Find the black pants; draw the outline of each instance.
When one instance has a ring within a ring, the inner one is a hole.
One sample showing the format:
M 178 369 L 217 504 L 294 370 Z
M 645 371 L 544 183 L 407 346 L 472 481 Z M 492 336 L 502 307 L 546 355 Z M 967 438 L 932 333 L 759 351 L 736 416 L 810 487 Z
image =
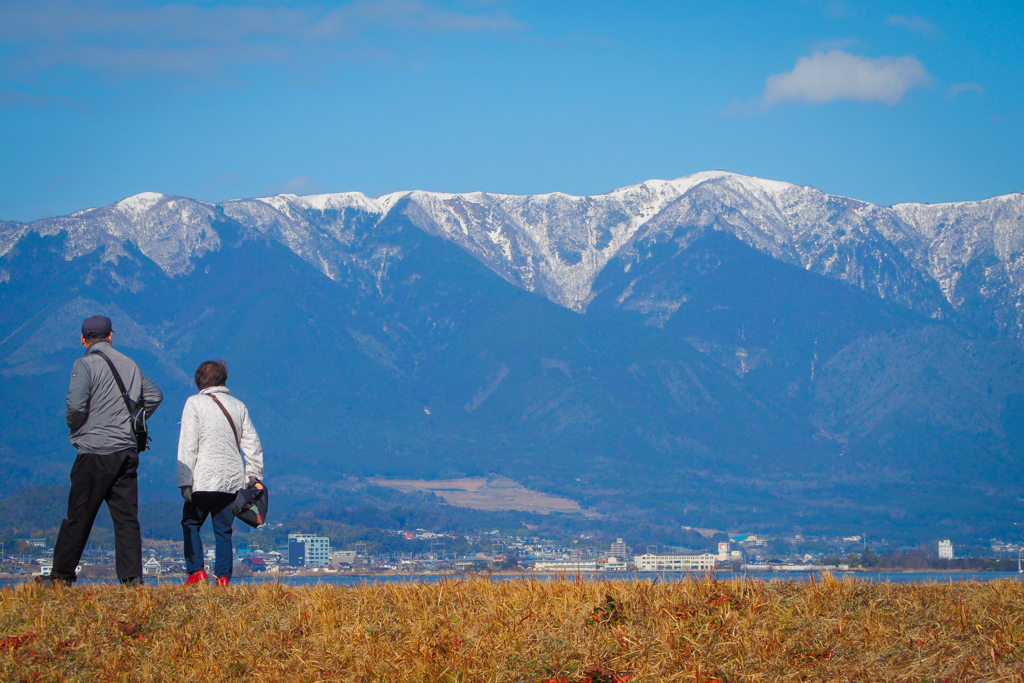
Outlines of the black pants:
M 52 577 L 59 580 L 74 581 L 76 577 L 75 570 L 80 560 L 102 502 L 106 502 L 114 526 L 117 576 L 123 581 L 142 578 L 141 536 L 138 513 L 137 471 L 140 457 L 134 448 L 106 455 L 84 453 L 78 455 L 71 470 L 71 487 L 68 500 L 67 518 L 63 520 L 54 548 Z

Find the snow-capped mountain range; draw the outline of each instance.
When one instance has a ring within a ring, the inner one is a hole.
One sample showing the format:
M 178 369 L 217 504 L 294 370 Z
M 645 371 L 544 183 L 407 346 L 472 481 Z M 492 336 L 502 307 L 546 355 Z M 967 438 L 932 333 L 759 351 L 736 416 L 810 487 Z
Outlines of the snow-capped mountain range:
M 357 192 L 303 196 L 287 194 L 215 204 L 146 192 L 107 206 L 26 224 L 0 223 L 0 256 L 8 252 L 27 231 L 47 235 L 67 233 L 65 257 L 70 260 L 105 246 L 107 257 L 115 257 L 129 241 L 170 276 L 189 273 L 194 258 L 222 247 L 217 221 L 228 219 L 279 242 L 333 279 L 350 259 L 352 242 L 396 211 L 425 232 L 454 242 L 508 281 L 575 311 L 586 311 L 597 276 L 615 256 L 630 253 L 637 241 L 685 240 L 693 230 L 724 230 L 772 257 L 842 281 L 935 318 L 944 318 L 971 306 L 980 331 L 1024 339 L 1024 194 L 1018 193 L 980 201 L 930 205 L 906 204 L 883 207 L 801 186 L 716 171 L 699 173 L 674 180 L 651 180 L 602 195 L 580 197 L 557 193 L 524 196 L 484 193 L 449 194 L 417 191 L 393 193 L 374 199 Z
M 0 469 L 20 485 L 65 481 L 68 443 L 54 411 L 64 394 L 83 316 L 101 313 L 114 318 L 119 340 L 179 407 L 191 392 L 191 369 L 208 358 L 225 358 L 280 472 L 318 482 L 349 475 L 440 478 L 495 473 L 581 500 L 614 514 L 626 499 L 675 524 L 744 528 L 753 523 L 825 523 L 933 526 L 938 517 L 988 524 L 1024 515 L 1024 332 L 1024 194 L 951 204 L 882 207 L 809 188 L 715 171 L 669 181 L 653 180 L 597 196 L 403 192 L 372 198 L 359 193 L 285 195 L 211 203 L 153 193 L 31 224 L 0 221 Z M 178 417 L 172 407 L 153 416 L 154 458 L 146 458 L 152 492 L 172 481 Z

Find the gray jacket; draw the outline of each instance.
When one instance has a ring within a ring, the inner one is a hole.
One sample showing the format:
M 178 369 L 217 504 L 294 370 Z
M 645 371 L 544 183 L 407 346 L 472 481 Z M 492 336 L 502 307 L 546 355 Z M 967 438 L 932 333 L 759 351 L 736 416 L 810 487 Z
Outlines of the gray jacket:
M 67 399 L 67 425 L 71 431 L 70 440 L 79 453 L 111 454 L 118 451 L 138 447 L 129 423 L 129 413 L 109 367 L 95 351 L 102 351 L 116 367 L 130 398 L 136 401 L 141 397 L 145 401 L 147 419 L 153 414 L 163 400 L 163 395 L 159 388 L 143 374 L 134 361 L 117 351 L 106 340 L 92 344 L 74 364 Z

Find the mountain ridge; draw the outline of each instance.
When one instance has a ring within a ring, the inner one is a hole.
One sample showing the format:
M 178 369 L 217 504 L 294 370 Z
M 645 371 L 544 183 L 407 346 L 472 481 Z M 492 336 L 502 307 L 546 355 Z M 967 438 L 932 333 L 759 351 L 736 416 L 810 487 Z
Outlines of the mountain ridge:
M 166 392 L 167 404 L 153 419 L 154 448 L 140 474 L 146 496 L 172 495 L 178 410 L 191 390 L 189 375 L 202 360 L 224 357 L 231 367 L 231 389 L 247 403 L 278 475 L 328 482 L 347 476 L 437 478 L 501 474 L 536 489 L 570 497 L 605 514 L 710 526 L 834 524 L 892 531 L 901 526 L 927 527 L 937 516 L 982 529 L 1011 527 L 999 514 L 1022 507 L 1016 499 L 1024 458 L 1024 352 L 1015 338 L 989 340 L 969 327 L 995 310 L 966 297 L 957 311 L 894 242 L 916 243 L 918 232 L 885 210 L 808 189 L 716 174 L 679 184 L 651 183 L 625 188 L 612 199 L 399 193 L 377 204 L 360 195 L 278 196 L 211 204 L 154 193 L 34 225 L 8 224 L 7 233 L 21 236 L 0 259 L 0 394 L 0 458 L 10 486 L 65 481 L 69 450 L 60 410 L 83 316 L 101 313 L 112 316 L 120 343 Z M 580 312 L 554 301 L 543 291 L 596 271 Z M 1004 228 L 961 232 L 973 238 L 1016 229 L 1012 219 Z
M 968 300 L 980 302 L 983 313 L 976 315 L 975 332 L 1024 340 L 1024 195 L 1015 193 L 978 201 L 880 206 L 798 185 L 712 170 L 672 180 L 649 180 L 599 195 L 575 196 L 557 192 L 535 195 L 402 191 L 371 198 L 358 192 L 271 196 L 214 203 L 147 192 L 108 205 L 29 223 L 4 223 L 0 228 L 0 255 L 6 254 L 27 231 L 47 235 L 65 231 L 72 237 L 65 257 L 75 258 L 105 245 L 116 259 L 120 241 L 130 240 L 169 275 L 186 274 L 193 259 L 222 246 L 213 225 L 222 215 L 277 240 L 333 279 L 350 259 L 346 251 L 355 226 L 372 230 L 393 211 L 403 212 L 416 227 L 457 244 L 509 282 L 581 313 L 595 294 L 593 284 L 608 262 L 640 240 L 683 227 L 723 229 L 770 256 L 848 283 L 932 317 L 948 318 Z

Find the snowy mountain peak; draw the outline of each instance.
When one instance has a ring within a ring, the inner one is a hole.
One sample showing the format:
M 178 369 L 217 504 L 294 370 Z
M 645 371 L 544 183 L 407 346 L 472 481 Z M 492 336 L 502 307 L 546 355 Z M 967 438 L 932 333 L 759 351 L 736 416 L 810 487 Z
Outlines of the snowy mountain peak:
M 145 192 L 123 199 L 113 206 L 122 211 L 135 215 L 140 215 L 150 210 L 159 202 L 164 199 L 166 195 L 154 192 Z
M 89 254 L 102 247 L 108 260 L 125 256 L 124 243 L 129 241 L 170 276 L 191 271 L 191 259 L 220 247 L 220 239 L 212 227 L 215 210 L 214 205 L 182 197 L 172 197 L 158 193 L 146 192 L 125 199 L 111 205 L 78 212 L 69 216 L 41 220 L 27 226 L 28 230 L 47 236 L 66 233 L 65 257 L 71 259 Z
M 727 181 L 751 190 L 756 190 L 771 194 L 776 194 L 796 190 L 803 187 L 784 182 L 764 179 L 751 176 L 747 176 L 720 170 L 699 172 L 671 180 L 660 180 L 656 179 L 648 180 L 638 184 L 612 191 L 608 195 L 627 195 L 639 192 L 670 192 L 680 196 L 693 188 L 706 182 L 719 181 Z
M 752 194 L 777 196 L 785 192 L 798 192 L 807 188 L 719 171 L 708 171 L 672 180 L 649 180 L 601 195 L 577 196 L 556 192 L 534 195 L 510 195 L 479 192 L 456 194 L 416 191 L 387 195 L 378 199 L 387 212 L 403 197 L 409 200 L 405 213 L 414 224 L 426 231 L 454 241 L 511 282 L 544 294 L 558 303 L 578 311 L 584 311 L 597 275 L 622 247 L 628 244 L 643 226 L 688 192 L 708 183 L 725 183 Z
M 952 202 L 945 202 L 925 204 L 919 203 L 897 203 L 892 206 L 893 210 L 900 207 L 925 207 L 933 209 L 940 209 L 952 207 L 974 206 L 987 205 L 999 203 L 1015 203 L 1024 198 L 1024 193 L 1016 192 L 981 200 L 975 200 Z
M 312 210 L 322 212 L 331 210 L 342 211 L 349 208 L 367 212 L 380 214 L 384 212 L 379 202 L 358 192 L 349 193 L 329 193 L 299 196 L 292 194 L 283 194 L 257 198 L 253 200 L 265 203 L 279 211 L 287 212 L 294 208 L 306 211 Z M 243 202 L 247 200 L 233 200 L 227 203 Z
M 350 246 L 397 210 L 423 231 L 454 242 L 508 281 L 579 312 L 586 310 L 596 278 L 613 258 L 637 259 L 636 244 L 672 240 L 696 230 L 723 230 L 774 258 L 848 283 L 931 316 L 944 317 L 973 301 L 990 308 L 986 316 L 993 328 L 1024 339 L 1024 194 L 1012 194 L 987 200 L 929 205 L 909 204 L 881 207 L 803 186 L 715 170 L 668 180 L 651 179 L 600 195 L 576 196 L 559 192 L 531 195 L 403 191 L 372 198 L 358 192 L 276 196 L 233 200 L 216 205 L 150 191 L 112 204 L 22 226 L 8 223 L 0 235 L 0 255 L 8 252 L 27 230 L 44 235 L 67 233 L 67 259 L 104 247 L 113 256 L 129 240 L 171 276 L 191 271 L 192 259 L 221 246 L 213 225 L 219 214 L 282 243 L 333 279 L 354 261 Z
M 379 202 L 358 192 L 345 193 L 317 194 L 297 198 L 309 209 L 322 211 L 335 210 L 342 210 L 350 208 L 372 213 L 384 214 L 384 212 Z

